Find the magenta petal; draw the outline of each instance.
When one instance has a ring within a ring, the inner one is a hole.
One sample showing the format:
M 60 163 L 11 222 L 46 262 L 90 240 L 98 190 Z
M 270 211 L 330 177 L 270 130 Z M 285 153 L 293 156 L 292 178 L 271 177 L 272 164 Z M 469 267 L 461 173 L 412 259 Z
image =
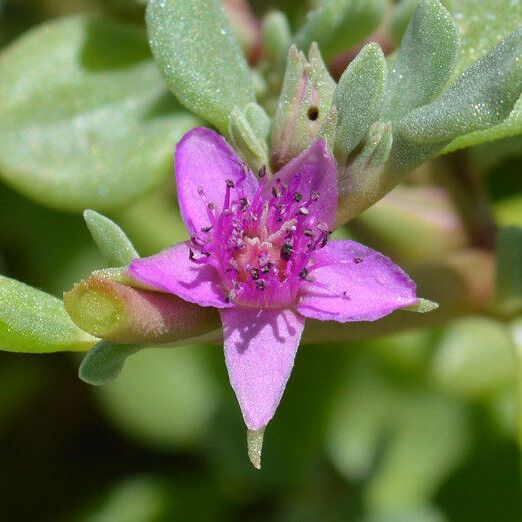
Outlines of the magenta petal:
M 417 300 L 415 284 L 402 269 L 385 256 L 354 241 L 341 240 L 330 242 L 315 255 L 314 260 L 318 267 L 322 264 L 327 265 L 310 271 L 310 275 L 317 284 L 311 283 L 303 286 L 299 300 L 298 309 L 304 316 L 322 320 L 333 320 L 341 322 L 358 321 L 370 321 L 378 319 L 399 308 L 415 304 Z
M 261 429 L 271 420 L 280 401 L 293 366 L 295 356 L 304 326 L 304 318 L 289 309 L 246 309 L 234 308 L 221 311 L 224 334 L 225 359 L 231 383 L 239 402 L 246 425 L 251 430 Z
M 237 155 L 230 145 L 218 133 L 206 128 L 195 128 L 186 134 L 181 141 L 177 144 L 175 156 L 175 170 L 179 205 L 182 217 L 189 231 L 192 235 L 200 233 L 202 228 L 209 226 L 207 203 L 214 203 L 218 209 L 222 208 L 226 190 L 226 179 L 230 180 L 236 184 L 240 184 L 246 196 L 250 196 L 254 194 L 258 185 L 257 178 Z
M 189 242 L 177 244 L 153 256 L 134 260 L 128 268 L 129 275 L 140 284 L 154 290 L 174 294 L 187 301 L 201 305 L 222 308 L 233 306 L 225 301 L 225 294 L 218 274 L 214 268 L 207 264 L 197 264 L 189 259 Z
M 335 218 L 338 197 L 337 182 L 337 165 L 324 140 L 320 138 L 298 156 L 285 165 L 281 170 L 275 173 L 272 183 L 265 189 L 267 194 L 280 182 L 289 185 L 293 192 L 297 192 L 303 196 L 303 201 L 307 200 L 314 191 L 319 196 L 312 210 L 317 222 L 322 221 L 332 228 Z M 298 176 L 298 185 L 292 185 L 292 181 Z

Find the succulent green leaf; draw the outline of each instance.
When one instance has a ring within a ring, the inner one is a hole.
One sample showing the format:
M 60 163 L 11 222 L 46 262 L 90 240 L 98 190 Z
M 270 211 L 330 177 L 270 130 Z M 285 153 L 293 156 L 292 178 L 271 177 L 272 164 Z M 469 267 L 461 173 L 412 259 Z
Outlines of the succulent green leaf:
M 378 120 L 382 106 L 387 70 L 386 62 L 382 51 L 378 44 L 372 43 L 364 47 L 355 59 L 347 68 L 341 77 L 336 89 L 333 102 L 337 112 L 337 124 L 335 140 L 335 154 L 340 164 L 345 164 L 349 155 L 367 134 L 372 124 Z
M 31 30 L 5 50 L 0 56 L 0 174 L 8 184 L 37 201 L 61 209 L 81 211 L 87 207 L 107 210 L 124 206 L 158 184 L 169 173 L 173 143 L 199 121 L 182 110 L 167 91 L 150 57 L 145 36 L 140 29 L 114 22 L 80 16 L 57 20 Z
M 383 19 L 386 7 L 386 1 L 382 0 L 321 0 L 317 8 L 309 14 L 306 22 L 298 32 L 295 38 L 295 43 L 300 50 L 307 51 L 312 42 L 317 42 L 326 61 L 328 62 L 337 55 L 347 51 L 373 32 Z
M 467 69 L 445 92 L 440 98 L 429 104 L 414 110 L 397 123 L 394 134 L 394 146 L 393 155 L 398 164 L 404 167 L 413 168 L 424 160 L 437 154 L 456 137 L 478 130 L 489 128 L 503 121 L 512 110 L 522 90 L 522 28 L 507 37 L 491 51 Z
M 143 345 L 129 344 L 118 344 L 103 340 L 97 343 L 87 354 L 82 361 L 79 370 L 79 377 L 85 382 L 92 385 L 105 385 L 117 378 L 123 368 L 126 358 L 142 349 Z
M 148 5 L 146 18 L 151 48 L 162 73 L 169 87 L 183 105 L 213 124 L 223 132 L 228 132 L 229 115 L 236 106 L 241 110 L 250 102 L 255 101 L 254 88 L 248 66 L 226 16 L 218 0 L 151 0 Z
M 438 0 L 423 0 L 418 5 L 410 21 L 397 56 L 389 73 L 383 119 L 394 121 L 398 120 L 414 109 L 430 102 L 439 95 L 450 78 L 456 63 L 459 47 L 459 38 L 458 29 L 455 22 L 448 11 L 444 8 Z
M 336 85 L 325 65 L 318 47 L 315 43 L 310 49 L 308 61 L 303 53 L 297 50 L 295 46 L 291 47 L 289 52 L 283 87 L 279 99 L 271 136 L 272 150 L 272 163 L 277 170 L 304 150 L 318 137 L 333 133 L 334 126 L 327 124 L 332 117 L 331 108 Z
M 522 26 L 522 6 L 519 0 L 480 0 L 480 16 L 477 16 L 478 4 L 476 0 L 452 0 L 453 7 L 452 12 L 460 29 L 462 40 L 461 51 L 457 65 L 457 72 L 461 72 L 470 64 L 478 59 L 494 47 L 501 39 Z M 520 97 L 513 110 L 507 119 L 498 125 L 485 130 L 474 132 L 458 138 L 445 148 L 445 152 L 522 134 L 522 99 Z
M 139 257 L 139 255 L 126 235 L 120 227 L 110 219 L 92 210 L 88 209 L 83 214 L 88 228 L 96 244 L 106 259 L 110 266 L 120 266 L 127 265 L 134 259 Z
M 262 140 L 266 140 L 269 136 L 271 128 L 271 120 L 263 108 L 256 103 L 249 103 L 244 110 L 244 114 L 247 121 L 258 139 Z
M 31 353 L 46 353 L 62 351 L 87 351 L 97 340 L 77 327 L 71 320 L 65 310 L 61 300 L 44 292 L 7 277 L 0 276 L 0 350 Z
M 514 226 L 509 226 L 500 230 L 497 246 L 497 294 L 498 306 L 507 313 L 511 313 L 522 310 L 522 228 Z

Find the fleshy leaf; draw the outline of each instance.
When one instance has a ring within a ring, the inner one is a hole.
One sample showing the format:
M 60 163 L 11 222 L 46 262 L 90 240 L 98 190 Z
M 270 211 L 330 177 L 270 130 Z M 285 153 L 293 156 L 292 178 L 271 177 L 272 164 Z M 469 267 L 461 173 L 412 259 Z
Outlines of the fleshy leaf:
M 430 102 L 440 93 L 448 81 L 453 71 L 456 61 L 459 48 L 459 38 L 458 29 L 453 19 L 447 10 L 442 6 L 438 0 L 423 0 L 417 7 L 409 24 L 397 56 L 388 76 L 387 95 L 383 120 L 398 120 L 414 109 Z
M 263 46 L 266 58 L 272 65 L 277 67 L 285 61 L 291 41 L 291 34 L 288 20 L 285 14 L 279 11 L 272 11 L 263 19 L 262 28 L 262 36 Z
M 522 28 L 507 37 L 496 47 L 477 62 L 470 66 L 445 92 L 440 98 L 429 104 L 414 110 L 398 122 L 394 134 L 393 156 L 401 167 L 413 168 L 424 160 L 437 154 L 456 137 L 478 130 L 489 128 L 503 121 L 512 110 L 522 90 Z
M 83 215 L 92 236 L 96 244 L 106 259 L 110 266 L 120 266 L 127 265 L 134 259 L 139 257 L 139 255 L 126 235 L 120 227 L 110 219 L 90 209 L 85 211 Z
M 39 202 L 62 209 L 78 211 L 88 208 L 107 210 L 124 206 L 155 186 L 168 174 L 173 143 L 199 121 L 195 117 L 182 110 L 167 90 L 151 58 L 144 33 L 136 27 L 79 16 L 50 22 L 26 33 L 1 54 L 0 65 L 0 174 L 8 184 Z
M 522 9 L 518 3 L 511 0 L 480 0 L 480 16 L 477 16 L 477 0 L 452 0 L 452 12 L 460 29 L 462 37 L 462 47 L 457 66 L 457 71 L 461 73 L 468 65 L 482 56 L 497 44 L 501 39 L 522 26 Z M 446 148 L 445 152 L 504 138 L 522 134 L 522 98 L 519 98 L 515 108 L 506 120 L 500 124 L 491 128 L 459 137 Z
M 79 376 L 84 382 L 94 385 L 105 385 L 117 378 L 121 371 L 127 357 L 141 350 L 144 346 L 133 344 L 116 344 L 108 341 L 102 340 L 94 346 L 83 359 L 79 369 Z
M 7 277 L 0 276 L 0 350 L 31 353 L 46 353 L 64 351 L 87 351 L 97 340 L 78 328 L 69 318 L 61 300 L 44 292 Z
M 358 43 L 371 33 L 379 24 L 383 18 L 386 6 L 386 2 L 382 0 L 321 0 L 318 7 L 310 13 L 304 26 L 300 29 L 295 38 L 295 42 L 298 48 L 307 51 L 312 42 L 317 42 L 326 60 L 329 61 L 337 55 L 347 50 Z
M 335 154 L 340 164 L 344 164 L 348 155 L 361 141 L 368 132 L 372 124 L 378 120 L 382 106 L 387 69 L 383 53 L 378 44 L 373 43 L 364 47 L 355 59 L 348 67 L 341 77 L 336 89 L 333 103 L 337 110 L 337 124 L 335 140 Z
M 320 136 L 330 138 L 329 134 L 333 135 L 334 127 L 328 123 L 332 116 L 330 111 L 336 84 L 330 75 L 324 63 L 317 45 L 311 45 L 308 61 L 302 52 L 297 51 L 296 47 L 292 46 L 289 52 L 283 87 L 280 95 L 271 137 L 272 147 L 272 164 L 278 170 L 305 149 Z
M 218 0 L 151 0 L 148 5 L 146 19 L 152 51 L 168 85 L 183 105 L 210 122 L 223 132 L 227 132 L 229 116 L 235 106 L 242 110 L 250 102 L 255 101 L 254 88 L 247 64 L 225 14 Z

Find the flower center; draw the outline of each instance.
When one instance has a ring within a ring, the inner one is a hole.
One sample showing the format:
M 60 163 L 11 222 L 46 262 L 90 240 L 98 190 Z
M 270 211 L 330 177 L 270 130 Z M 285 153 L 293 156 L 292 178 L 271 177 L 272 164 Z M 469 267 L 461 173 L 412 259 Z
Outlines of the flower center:
M 265 194 L 265 179 L 260 185 L 256 193 L 250 198 L 244 194 L 241 181 L 235 184 L 231 180 L 226 180 L 226 191 L 222 209 L 218 212 L 216 204 L 208 202 L 202 188 L 199 192 L 207 206 L 210 225 L 201 230 L 202 234 L 192 238 L 191 259 L 195 262 L 211 263 L 220 274 L 226 298 L 241 306 L 250 307 L 283 307 L 294 301 L 302 281 L 310 281 L 309 269 L 311 256 L 315 250 L 325 245 L 331 232 L 325 223 L 318 222 L 314 210 L 320 194 L 312 193 L 306 198 L 294 189 L 300 183 L 298 174 L 289 187 L 276 178 L 269 194 Z

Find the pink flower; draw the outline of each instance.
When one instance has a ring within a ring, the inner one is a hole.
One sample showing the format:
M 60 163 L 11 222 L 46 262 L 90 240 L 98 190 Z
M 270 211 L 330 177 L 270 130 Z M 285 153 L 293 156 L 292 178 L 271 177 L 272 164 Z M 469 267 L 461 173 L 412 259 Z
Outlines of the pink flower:
M 196 128 L 185 135 L 176 147 L 175 164 L 178 197 L 182 216 L 192 239 L 173 246 L 151 257 L 133 261 L 128 270 L 134 280 L 150 289 L 174 294 L 189 302 L 219 309 L 223 326 L 226 365 L 247 426 L 251 430 L 263 429 L 274 415 L 291 372 L 306 317 L 343 322 L 376 320 L 397 309 L 417 303 L 415 283 L 387 257 L 353 241 L 329 241 L 337 206 L 336 163 L 323 140 L 318 140 L 269 179 L 260 172 L 258 177 L 243 163 L 224 139 L 210 129 Z

